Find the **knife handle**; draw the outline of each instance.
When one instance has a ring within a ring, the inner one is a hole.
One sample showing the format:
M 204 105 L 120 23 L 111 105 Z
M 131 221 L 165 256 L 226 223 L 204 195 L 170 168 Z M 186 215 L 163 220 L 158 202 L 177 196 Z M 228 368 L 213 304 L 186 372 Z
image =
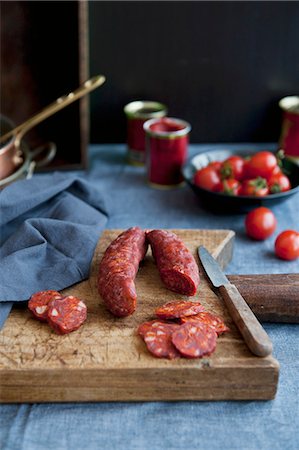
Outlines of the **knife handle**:
M 220 286 L 219 290 L 232 318 L 243 337 L 250 350 L 256 355 L 259 356 L 264 357 L 272 353 L 272 343 L 269 337 L 237 289 L 235 285 L 231 284 L 227 284 Z

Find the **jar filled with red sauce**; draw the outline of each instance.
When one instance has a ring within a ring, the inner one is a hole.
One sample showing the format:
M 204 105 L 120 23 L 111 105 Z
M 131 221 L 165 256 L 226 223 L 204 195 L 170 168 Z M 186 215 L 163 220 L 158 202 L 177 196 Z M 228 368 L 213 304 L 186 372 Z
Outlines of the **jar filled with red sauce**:
M 129 162 L 134 164 L 141 165 L 145 163 L 145 132 L 143 126 L 146 121 L 152 118 L 160 118 L 166 116 L 167 112 L 167 109 L 165 105 L 161 103 L 153 101 L 135 101 L 128 104 L 124 107 L 124 111 L 127 118 L 127 134 L 128 156 Z
M 180 119 L 168 117 L 158 119 L 151 119 L 144 123 L 144 128 L 146 135 L 146 162 L 148 178 L 149 183 L 155 187 L 173 187 L 183 183 L 183 178 L 181 170 L 187 159 L 188 146 L 189 142 L 189 135 L 191 128 L 189 123 Z
M 292 159 L 299 164 L 299 96 L 289 96 L 285 97 L 279 101 L 279 107 L 281 108 L 283 115 L 282 128 L 279 143 L 280 148 L 284 150 L 286 156 Z

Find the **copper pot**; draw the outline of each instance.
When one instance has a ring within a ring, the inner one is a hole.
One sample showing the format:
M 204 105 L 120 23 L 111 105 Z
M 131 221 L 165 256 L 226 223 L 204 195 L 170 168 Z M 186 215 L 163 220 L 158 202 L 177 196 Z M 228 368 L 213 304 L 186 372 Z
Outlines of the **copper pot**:
M 17 149 L 15 145 L 15 136 L 12 136 L 1 145 L 0 150 L 0 180 L 4 179 L 13 173 L 21 164 L 23 160 L 21 150 Z M 1 136 L 7 133 L 12 130 L 15 126 L 11 120 L 6 117 L 1 115 L 0 118 L 0 134 Z
M 0 180 L 4 181 L 15 173 L 19 167 L 24 168 L 24 164 L 35 157 L 37 154 L 41 153 L 42 149 L 38 149 L 34 152 L 26 155 L 22 147 L 23 143 L 23 137 L 28 131 L 41 122 L 93 90 L 102 85 L 105 81 L 104 75 L 97 75 L 86 81 L 74 91 L 62 96 L 23 123 L 15 127 L 11 121 L 5 117 L 1 115 L 0 154 Z M 35 165 L 37 166 L 46 165 L 54 157 L 56 150 L 55 144 L 48 144 L 48 153 L 44 159 Z
M 15 143 L 16 138 L 14 134 L 11 138 L 4 142 L 0 149 L 0 190 L 14 181 L 24 178 L 31 178 L 34 172 L 35 168 L 46 166 L 55 157 L 56 151 L 56 146 L 54 142 L 49 142 L 33 150 L 32 151 L 23 139 L 18 147 Z M 0 116 L 1 130 L 1 136 L 14 129 L 13 121 L 2 115 Z

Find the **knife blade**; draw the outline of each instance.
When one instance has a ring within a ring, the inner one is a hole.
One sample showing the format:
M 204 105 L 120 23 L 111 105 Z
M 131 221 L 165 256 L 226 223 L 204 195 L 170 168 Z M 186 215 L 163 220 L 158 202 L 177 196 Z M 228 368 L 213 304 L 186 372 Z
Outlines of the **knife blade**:
M 214 287 L 219 289 L 219 291 L 227 307 L 232 318 L 244 339 L 251 352 L 260 357 L 264 357 L 272 353 L 272 343 L 269 337 L 237 289 L 236 286 L 230 283 L 217 262 L 207 250 L 205 247 L 201 246 L 198 249 L 198 253 L 200 260 L 208 278 L 209 278 Z

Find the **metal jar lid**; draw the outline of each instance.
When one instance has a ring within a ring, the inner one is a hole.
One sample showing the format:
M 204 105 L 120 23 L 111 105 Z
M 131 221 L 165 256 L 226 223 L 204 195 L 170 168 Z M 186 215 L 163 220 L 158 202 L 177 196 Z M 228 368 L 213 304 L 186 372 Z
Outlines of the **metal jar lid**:
M 152 101 L 134 101 L 124 106 L 124 112 L 129 119 L 142 119 L 159 118 L 165 116 L 167 113 L 167 107 L 163 104 L 158 102 Z

